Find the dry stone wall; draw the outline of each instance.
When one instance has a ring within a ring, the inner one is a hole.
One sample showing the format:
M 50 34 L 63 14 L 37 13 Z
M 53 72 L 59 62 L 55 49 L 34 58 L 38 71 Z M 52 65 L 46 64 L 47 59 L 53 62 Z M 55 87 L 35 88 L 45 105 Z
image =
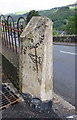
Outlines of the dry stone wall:
M 66 35 L 62 36 L 57 36 L 53 37 L 53 42 L 64 42 L 73 43 L 77 43 L 77 35 Z

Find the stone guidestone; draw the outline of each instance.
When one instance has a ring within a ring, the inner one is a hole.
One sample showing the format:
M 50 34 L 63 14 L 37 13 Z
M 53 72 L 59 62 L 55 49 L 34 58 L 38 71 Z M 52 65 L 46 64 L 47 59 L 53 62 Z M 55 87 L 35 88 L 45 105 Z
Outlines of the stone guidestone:
M 34 99 L 30 100 L 32 105 L 36 106 L 38 107 L 39 105 L 42 109 L 45 106 L 52 106 L 48 104 L 51 102 L 48 100 L 51 100 L 53 96 L 52 97 L 53 81 L 52 62 L 52 52 L 53 54 L 52 45 L 53 47 L 52 40 L 53 42 L 52 33 L 52 22 L 49 18 L 45 17 L 38 16 L 40 17 L 32 17 L 32 18 L 22 33 L 20 37 L 21 39 L 20 46 L 21 44 L 20 53 L 20 61 L 19 59 L 20 68 L 19 72 L 21 73 L 20 77 L 21 87 L 21 92 L 24 93 L 28 93 L 32 95 L 37 97 L 37 98 L 33 98 Z M 40 100 L 40 97 L 42 101 L 36 99 L 39 98 Z M 44 104 L 43 100 L 44 101 L 46 101 Z
M 52 109 L 52 101 L 51 100 L 43 102 L 38 98 L 35 98 L 33 97 L 29 94 L 22 94 L 23 97 L 25 101 L 28 105 L 34 109 L 39 110 L 48 110 Z

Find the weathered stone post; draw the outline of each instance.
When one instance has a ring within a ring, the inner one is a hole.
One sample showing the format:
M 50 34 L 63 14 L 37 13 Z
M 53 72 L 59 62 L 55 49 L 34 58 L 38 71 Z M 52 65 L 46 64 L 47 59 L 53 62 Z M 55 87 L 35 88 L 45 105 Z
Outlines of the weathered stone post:
M 53 82 L 53 76 L 52 57 L 52 40 L 52 23 L 50 19 L 46 17 L 32 17 L 32 18 L 29 23 L 28 23 L 26 27 L 21 35 L 20 59 L 20 84 L 21 92 L 25 94 L 27 94 L 27 93 L 33 96 L 33 98 L 38 98 L 40 99 L 42 103 L 49 103 L 49 101 L 52 101 Z

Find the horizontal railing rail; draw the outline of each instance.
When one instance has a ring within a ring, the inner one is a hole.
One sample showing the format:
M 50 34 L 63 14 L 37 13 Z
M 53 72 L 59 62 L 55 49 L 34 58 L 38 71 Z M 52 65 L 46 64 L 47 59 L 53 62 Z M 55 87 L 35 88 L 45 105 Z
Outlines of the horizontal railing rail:
M 0 23 L 1 26 L 5 26 L 7 28 L 14 30 L 18 32 L 18 31 L 21 32 L 23 31 L 21 30 L 19 30 L 6 25 Z

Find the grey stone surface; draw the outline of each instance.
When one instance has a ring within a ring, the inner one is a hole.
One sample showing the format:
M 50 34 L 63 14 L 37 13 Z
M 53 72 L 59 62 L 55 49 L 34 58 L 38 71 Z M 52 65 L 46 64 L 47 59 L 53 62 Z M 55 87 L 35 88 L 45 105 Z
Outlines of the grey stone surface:
M 52 35 L 52 23 L 50 19 L 46 17 L 33 17 L 27 25 L 23 32 L 22 32 L 21 36 L 20 59 L 20 79 L 21 91 L 24 93 L 28 93 L 32 95 L 37 98 L 39 98 L 43 101 L 49 100 L 52 99 L 53 81 L 53 70 L 52 66 L 53 62 L 52 53 L 53 55 L 52 48 L 52 40 L 53 42 Z
M 18 119 L 23 118 L 59 118 L 59 117 L 51 108 L 51 110 L 37 111 L 34 109 L 33 109 L 24 102 L 20 102 L 22 103 L 15 104 L 4 110 L 3 110 L 2 114 L 2 118 L 11 118 L 9 119 L 14 118 L 20 118 Z
M 13 64 L 13 66 L 17 67 L 18 69 L 19 65 L 19 55 L 15 53 L 11 50 L 8 49 L 10 48 L 8 48 L 3 45 L 2 44 L 1 35 L 0 37 L 0 53 L 5 56 L 7 60 Z

